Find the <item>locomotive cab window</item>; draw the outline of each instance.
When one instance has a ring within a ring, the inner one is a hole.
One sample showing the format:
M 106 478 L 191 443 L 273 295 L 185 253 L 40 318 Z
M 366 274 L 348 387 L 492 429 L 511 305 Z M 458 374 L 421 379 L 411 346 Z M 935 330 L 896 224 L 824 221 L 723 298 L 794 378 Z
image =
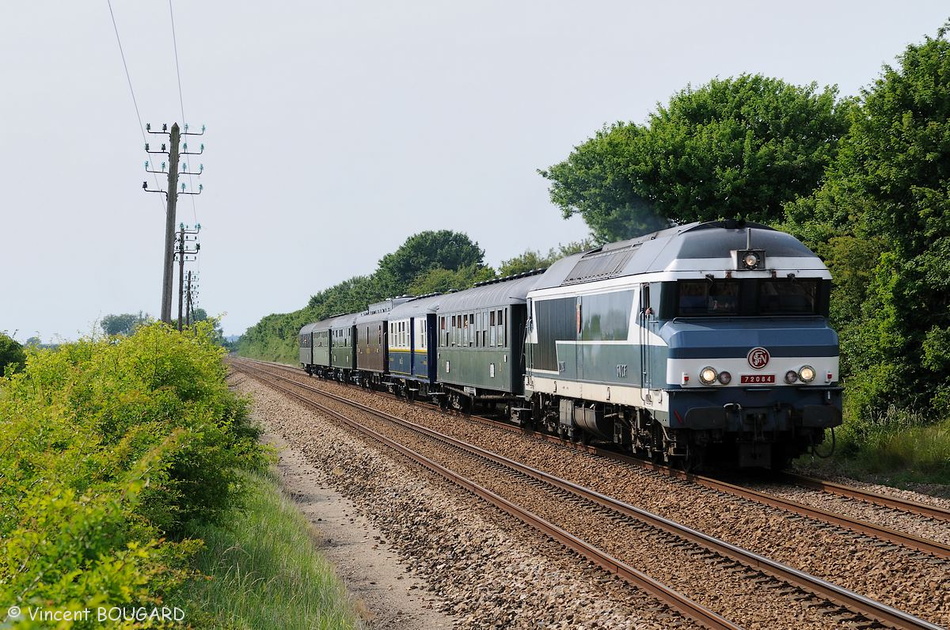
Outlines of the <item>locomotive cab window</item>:
M 795 316 L 823 314 L 824 310 L 820 305 L 824 303 L 820 279 L 775 278 L 771 279 L 746 279 L 684 280 L 676 283 L 676 317 L 755 316 Z
M 678 282 L 678 301 L 677 316 L 711 316 L 736 315 L 739 311 L 739 280 L 691 280 Z
M 819 281 L 815 279 L 776 279 L 759 281 L 758 302 L 758 312 L 762 315 L 811 315 L 817 313 L 818 293 Z

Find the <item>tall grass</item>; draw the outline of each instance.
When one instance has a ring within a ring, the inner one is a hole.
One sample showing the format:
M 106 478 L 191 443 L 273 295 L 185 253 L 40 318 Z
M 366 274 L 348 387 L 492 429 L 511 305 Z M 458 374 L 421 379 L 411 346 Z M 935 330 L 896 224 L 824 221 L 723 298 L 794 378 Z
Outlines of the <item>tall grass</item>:
M 205 541 L 206 546 L 195 558 L 194 567 L 206 576 L 187 582 L 181 590 L 189 622 L 196 627 L 234 628 L 333 629 L 360 628 L 361 624 L 332 568 L 316 552 L 307 522 L 297 509 L 284 498 L 272 476 L 246 473 L 246 482 L 248 490 L 243 510 L 235 510 L 218 525 L 204 526 L 194 534 Z
M 836 454 L 829 464 L 846 474 L 882 476 L 896 482 L 908 482 L 950 484 L 950 419 L 936 422 L 922 414 L 890 407 L 886 412 L 859 420 L 849 419 L 838 431 L 838 446 Z

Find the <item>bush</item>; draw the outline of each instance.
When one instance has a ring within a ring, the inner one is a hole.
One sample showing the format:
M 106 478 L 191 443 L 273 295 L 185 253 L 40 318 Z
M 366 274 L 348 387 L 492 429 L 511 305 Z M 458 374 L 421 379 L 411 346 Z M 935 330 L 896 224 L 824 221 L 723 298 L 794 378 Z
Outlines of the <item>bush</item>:
M 2 376 L 6 368 L 15 371 L 21 369 L 25 360 L 25 354 L 21 345 L 12 338 L 0 332 L 0 376 Z
M 141 327 L 133 336 L 80 341 L 54 350 L 30 350 L 24 371 L 0 380 L 0 591 L 0 599 L 11 604 L 56 608 L 130 604 L 138 606 L 153 604 L 188 575 L 186 560 L 201 544 L 186 537 L 191 523 L 213 522 L 241 497 L 240 469 L 261 470 L 267 462 L 247 419 L 247 403 L 227 389 L 221 349 L 211 343 L 211 325 L 200 325 L 181 333 L 159 323 Z

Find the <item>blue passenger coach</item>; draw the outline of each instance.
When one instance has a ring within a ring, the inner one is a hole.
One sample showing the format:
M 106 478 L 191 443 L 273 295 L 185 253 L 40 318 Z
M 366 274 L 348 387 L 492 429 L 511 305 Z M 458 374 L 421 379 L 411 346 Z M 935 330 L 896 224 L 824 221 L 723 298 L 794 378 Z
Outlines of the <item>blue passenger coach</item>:
M 389 370 L 391 377 L 391 388 L 394 392 L 407 397 L 428 397 L 434 393 L 437 374 L 436 358 L 437 342 L 436 311 L 444 296 L 435 295 L 417 298 L 394 307 L 389 315 Z

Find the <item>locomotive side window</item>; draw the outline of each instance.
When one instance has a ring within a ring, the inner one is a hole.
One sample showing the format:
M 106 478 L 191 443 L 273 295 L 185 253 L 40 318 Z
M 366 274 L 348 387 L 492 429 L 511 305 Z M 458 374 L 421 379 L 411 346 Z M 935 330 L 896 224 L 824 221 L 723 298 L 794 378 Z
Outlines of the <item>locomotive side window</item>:
M 581 301 L 582 308 L 579 313 L 579 338 L 584 341 L 599 340 L 626 340 L 629 330 L 630 316 L 633 304 L 633 291 L 620 291 L 610 293 L 582 296 Z

